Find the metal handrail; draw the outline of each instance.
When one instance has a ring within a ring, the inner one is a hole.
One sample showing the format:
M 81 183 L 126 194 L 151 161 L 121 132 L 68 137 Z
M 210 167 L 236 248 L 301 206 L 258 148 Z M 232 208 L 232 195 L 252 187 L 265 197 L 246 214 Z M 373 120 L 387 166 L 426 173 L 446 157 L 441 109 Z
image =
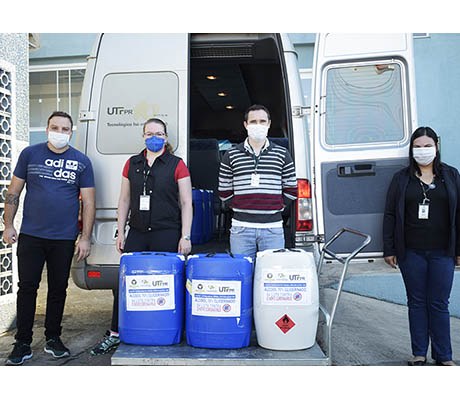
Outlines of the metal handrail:
M 326 340 L 328 363 L 332 364 L 332 326 L 341 294 L 345 278 L 350 261 L 371 242 L 371 236 L 350 228 L 342 228 L 325 244 L 321 251 L 321 254 L 317 269 L 318 280 L 323 266 L 325 255 L 326 254 L 343 264 L 343 268 L 339 283 L 335 300 L 330 314 L 325 307 L 320 304 L 320 311 L 325 315 L 327 330 L 327 340 Z M 345 232 L 357 235 L 366 239 L 357 248 L 345 258 L 341 257 L 329 250 L 329 246 L 339 238 Z

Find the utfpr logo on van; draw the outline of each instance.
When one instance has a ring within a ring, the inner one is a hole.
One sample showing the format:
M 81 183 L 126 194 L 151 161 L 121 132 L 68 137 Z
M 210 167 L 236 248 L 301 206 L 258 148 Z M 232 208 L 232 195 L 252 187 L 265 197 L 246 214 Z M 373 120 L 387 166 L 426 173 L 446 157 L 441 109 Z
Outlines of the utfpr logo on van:
M 128 109 L 124 107 L 119 106 L 117 107 L 107 107 L 107 114 L 110 115 L 133 115 L 133 109 Z

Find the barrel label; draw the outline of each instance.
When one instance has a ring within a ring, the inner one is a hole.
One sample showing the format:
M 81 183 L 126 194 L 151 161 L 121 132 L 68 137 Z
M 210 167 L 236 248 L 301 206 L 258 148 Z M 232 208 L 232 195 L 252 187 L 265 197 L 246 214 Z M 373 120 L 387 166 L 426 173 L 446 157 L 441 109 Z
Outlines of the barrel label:
M 307 285 L 308 279 L 308 273 L 304 270 L 298 272 L 294 271 L 283 272 L 279 270 L 268 270 L 264 272 L 261 283 L 263 288 L 262 303 L 264 305 L 285 305 L 289 306 L 300 305 L 312 305 L 312 297 L 311 288 Z
M 175 310 L 175 298 L 174 275 L 128 275 L 125 277 L 126 287 L 126 307 L 127 311 L 144 311 L 171 310 Z
M 240 317 L 241 311 L 241 281 L 228 281 L 206 280 L 192 280 L 192 315 L 214 317 Z

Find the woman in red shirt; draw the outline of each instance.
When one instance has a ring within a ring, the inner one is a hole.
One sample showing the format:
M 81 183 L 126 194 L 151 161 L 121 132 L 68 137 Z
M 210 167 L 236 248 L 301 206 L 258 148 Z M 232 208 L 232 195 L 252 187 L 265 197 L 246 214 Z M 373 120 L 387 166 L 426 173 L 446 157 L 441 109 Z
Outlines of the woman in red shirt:
M 146 251 L 176 252 L 186 255 L 190 253 L 191 247 L 190 235 L 193 215 L 192 202 L 192 187 L 189 171 L 182 160 L 171 153 L 172 148 L 167 141 L 168 136 L 165 122 L 159 119 L 153 118 L 145 122 L 143 132 L 146 148 L 137 155 L 131 157 L 126 163 L 124 167 L 118 207 L 118 236 L 116 242 L 116 248 L 120 253 Z M 92 355 L 103 354 L 118 346 L 120 342 L 118 335 L 118 288 L 115 288 L 111 328 L 98 345 L 91 350 Z M 129 217 L 129 231 L 125 240 L 125 228 Z

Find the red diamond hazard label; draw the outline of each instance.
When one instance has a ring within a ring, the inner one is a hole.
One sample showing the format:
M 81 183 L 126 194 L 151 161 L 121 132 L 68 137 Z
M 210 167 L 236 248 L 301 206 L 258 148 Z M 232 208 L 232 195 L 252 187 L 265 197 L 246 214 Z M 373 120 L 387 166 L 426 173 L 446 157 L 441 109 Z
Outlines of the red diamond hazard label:
M 293 328 L 295 325 L 294 321 L 286 314 L 283 316 L 277 321 L 275 323 L 281 330 L 282 332 L 286 334 L 289 330 Z

